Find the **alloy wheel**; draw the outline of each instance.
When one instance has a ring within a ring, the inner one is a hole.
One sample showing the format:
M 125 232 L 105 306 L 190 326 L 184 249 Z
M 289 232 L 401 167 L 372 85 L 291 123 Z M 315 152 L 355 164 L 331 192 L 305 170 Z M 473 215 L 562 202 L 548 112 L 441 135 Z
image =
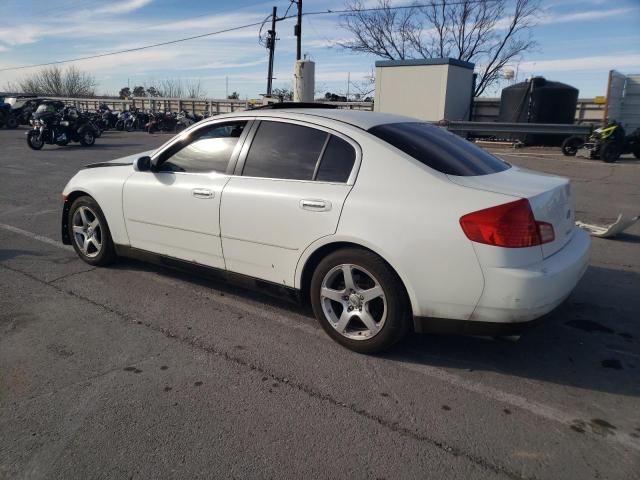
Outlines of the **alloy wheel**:
M 387 302 L 384 291 L 376 278 L 365 269 L 357 265 L 349 264 L 342 264 L 334 267 L 326 274 L 321 284 L 320 295 L 323 312 L 332 327 L 344 337 L 354 340 L 368 340 L 380 332 L 387 318 Z
M 72 223 L 72 228 L 74 240 L 81 253 L 89 258 L 93 258 L 100 254 L 103 246 L 103 231 L 99 219 L 93 210 L 86 206 L 81 206 L 74 212 Z

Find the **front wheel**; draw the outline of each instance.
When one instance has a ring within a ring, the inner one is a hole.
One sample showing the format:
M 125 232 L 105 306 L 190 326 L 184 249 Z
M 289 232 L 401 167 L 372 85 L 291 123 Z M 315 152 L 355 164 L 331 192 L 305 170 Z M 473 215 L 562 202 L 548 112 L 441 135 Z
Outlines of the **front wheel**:
M 563 141 L 561 147 L 562 153 L 566 156 L 575 156 L 579 148 L 583 146 L 585 142 L 583 138 L 579 136 L 570 136 Z
M 80 258 L 87 263 L 96 266 L 103 266 L 112 262 L 116 258 L 114 246 L 106 220 L 100 208 L 93 198 L 84 195 L 75 200 L 69 211 L 68 224 L 69 234 L 74 249 Z
M 39 131 L 31 130 L 33 131 L 28 132 L 27 138 L 27 142 L 29 147 L 34 150 L 41 150 L 44 145 L 44 140 L 41 135 Z
M 330 337 L 343 346 L 360 353 L 376 353 L 386 350 L 403 338 L 410 329 L 410 310 L 408 300 L 400 279 L 390 266 L 381 258 L 372 252 L 363 249 L 349 248 L 331 253 L 319 263 L 313 274 L 310 290 L 311 301 L 314 313 L 323 328 Z
M 80 137 L 80 141 L 81 145 L 86 146 L 92 146 L 95 142 L 95 135 L 93 131 L 88 129 L 82 133 Z
M 124 129 L 124 122 L 120 120 L 118 120 L 115 125 L 115 129 L 119 131 L 123 131 Z

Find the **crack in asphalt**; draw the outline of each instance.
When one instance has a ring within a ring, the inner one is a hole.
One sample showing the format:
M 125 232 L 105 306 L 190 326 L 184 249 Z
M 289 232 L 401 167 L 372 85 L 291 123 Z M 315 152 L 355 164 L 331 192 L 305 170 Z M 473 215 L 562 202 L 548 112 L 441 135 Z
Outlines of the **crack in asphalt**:
M 137 324 L 163 335 L 178 342 L 203 351 L 211 355 L 261 374 L 301 392 L 312 398 L 318 399 L 338 408 L 345 408 L 365 419 L 376 423 L 386 429 L 407 438 L 426 443 L 442 451 L 455 457 L 461 457 L 485 469 L 514 480 L 536 480 L 536 477 L 525 477 L 503 465 L 495 463 L 419 432 L 408 428 L 365 409 L 354 403 L 345 403 L 330 395 L 316 390 L 304 383 L 290 381 L 287 377 L 270 371 L 259 365 L 225 351 L 220 350 L 193 337 L 177 335 L 169 329 L 138 320 L 132 315 L 120 311 L 108 305 L 99 302 L 70 290 L 43 280 L 30 273 L 1 264 L 1 268 L 23 275 L 37 282 L 50 287 L 61 293 L 66 294 L 106 311 L 129 323 Z

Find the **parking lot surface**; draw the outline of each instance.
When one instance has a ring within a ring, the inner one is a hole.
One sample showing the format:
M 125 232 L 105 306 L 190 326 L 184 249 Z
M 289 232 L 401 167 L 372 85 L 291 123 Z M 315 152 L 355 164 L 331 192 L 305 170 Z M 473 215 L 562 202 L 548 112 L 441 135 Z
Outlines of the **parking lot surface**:
M 168 140 L 170 136 L 107 131 L 93 148 L 45 146 L 42 151 L 30 151 L 23 130 L 0 131 L 0 478 L 381 478 L 634 479 L 640 473 L 640 224 L 613 240 L 594 239 L 591 265 L 573 295 L 540 326 L 515 342 L 483 338 L 413 335 L 386 355 L 362 356 L 342 348 L 329 339 L 306 309 L 233 285 L 124 259 L 109 268 L 93 268 L 79 260 L 71 248 L 60 244 L 61 189 L 82 165 L 148 150 Z M 640 214 L 640 162 L 626 158 L 615 164 L 563 157 L 554 149 L 500 149 L 488 147 L 511 163 L 572 178 L 577 220 L 610 224 L 619 213 Z

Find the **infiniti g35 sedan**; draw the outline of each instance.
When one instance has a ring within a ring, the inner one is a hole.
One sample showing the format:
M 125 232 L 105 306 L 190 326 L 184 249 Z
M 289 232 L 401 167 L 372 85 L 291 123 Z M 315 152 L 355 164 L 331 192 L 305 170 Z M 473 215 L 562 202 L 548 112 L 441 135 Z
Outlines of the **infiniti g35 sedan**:
M 529 171 L 511 165 L 447 131 L 412 118 L 379 113 L 310 108 L 255 109 L 216 117 L 194 124 L 156 150 L 103 163 L 89 165 L 73 177 L 63 191 L 62 237 L 87 264 L 106 265 L 119 256 L 139 256 L 172 265 L 189 265 L 255 280 L 257 284 L 278 287 L 309 301 L 320 324 L 335 341 L 355 351 L 370 353 L 388 348 L 409 332 L 451 332 L 494 336 L 514 334 L 560 304 L 570 294 L 588 266 L 590 237 L 575 226 L 570 184 L 567 179 Z

